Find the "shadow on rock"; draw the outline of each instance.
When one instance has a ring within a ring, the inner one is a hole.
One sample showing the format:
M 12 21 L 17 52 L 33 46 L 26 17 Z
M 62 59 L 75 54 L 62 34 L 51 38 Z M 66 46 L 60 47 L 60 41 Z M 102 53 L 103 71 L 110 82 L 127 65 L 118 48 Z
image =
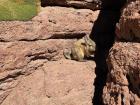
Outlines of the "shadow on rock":
M 121 13 L 121 9 L 124 4 L 127 1 L 125 0 L 116 0 L 118 1 L 109 0 L 105 2 L 104 1 L 106 0 L 102 0 L 102 8 L 96 21 L 92 29 L 92 31 L 90 37 L 91 39 L 95 41 L 96 45 L 96 51 L 95 55 L 96 69 L 95 68 L 96 78 L 94 83 L 95 89 L 95 91 L 93 101 L 93 105 L 104 105 L 103 102 L 102 95 L 103 91 L 103 87 L 105 86 L 106 81 L 108 72 L 108 68 L 107 65 L 106 60 L 108 56 L 110 48 L 112 47 L 115 39 L 115 33 L 116 23 L 119 21 Z

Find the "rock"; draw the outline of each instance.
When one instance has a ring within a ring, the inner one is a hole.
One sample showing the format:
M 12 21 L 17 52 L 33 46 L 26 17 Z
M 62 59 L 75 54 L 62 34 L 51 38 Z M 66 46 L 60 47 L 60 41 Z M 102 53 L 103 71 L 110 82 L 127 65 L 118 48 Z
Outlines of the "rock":
M 79 63 L 74 61 L 67 61 L 69 62 L 59 61 L 59 60 L 64 58 L 63 53 L 63 49 L 67 48 L 71 46 L 74 40 L 83 36 L 90 33 L 92 26 L 98 15 L 99 10 L 94 12 L 87 9 L 79 9 L 60 7 L 47 7 L 42 9 L 40 13 L 30 21 L 1 21 L 0 24 L 0 69 L 0 104 L 11 104 L 15 105 L 19 103 L 21 105 L 25 105 L 29 104 L 32 105 L 36 101 L 38 105 L 43 105 L 42 102 L 46 102 L 51 105 L 55 104 L 57 102 L 61 104 L 63 103 L 67 104 L 70 102 L 74 105 L 79 102 L 80 104 L 91 105 L 92 97 L 92 86 L 95 76 L 91 68 L 87 66 L 89 65 L 93 66 L 93 71 L 95 66 L 94 62 L 90 63 L 83 62 Z M 55 83 L 57 84 L 55 86 L 53 78 L 57 81 L 57 79 L 62 78 L 62 84 Z M 54 75 L 56 72 L 61 73 L 62 77 Z M 42 90 L 42 88 L 45 81 L 46 85 L 46 90 Z M 54 98 L 49 99 L 47 95 L 46 97 L 46 92 Z M 63 93 L 63 89 L 65 89 L 65 85 L 67 89 Z M 40 100 L 34 100 L 36 96 Z M 73 65 L 75 69 L 70 70 Z M 14 100 L 17 98 L 17 94 L 20 99 Z M 43 75 L 46 75 L 44 81 Z M 9 96 L 11 95 L 16 95 L 13 97 Z M 79 66 L 83 66 L 80 69 Z M 49 74 L 45 74 L 46 71 Z M 49 75 L 53 75 L 50 78 Z M 68 78 L 68 84 L 66 81 Z M 75 39 L 70 39 L 74 37 Z M 73 80 L 75 82 L 73 85 Z M 62 95 L 62 97 L 57 97 Z M 78 77 L 75 76 L 78 74 Z M 50 81 L 48 84 L 48 80 Z M 56 90 L 53 92 L 52 90 Z M 23 80 L 26 79 L 26 81 Z M 50 89 L 50 91 L 47 90 Z M 82 100 L 83 101 L 77 101 Z
M 39 68 L 35 72 L 28 76 L 19 79 L 20 81 L 17 86 L 13 89 L 12 90 L 2 103 L 1 105 L 46 105 L 92 105 L 93 89 L 94 89 L 92 84 L 93 84 L 95 76 L 94 72 L 95 64 L 95 63 L 91 61 L 85 62 L 79 62 L 68 60 L 62 60 L 58 61 L 53 61 L 44 63 L 44 65 Z
M 29 62 L 34 61 L 40 59 L 45 59 L 49 61 L 53 60 L 57 60 L 63 56 L 58 55 L 63 52 L 62 51 L 64 47 L 69 47 L 67 46 L 66 45 L 66 41 L 62 39 L 62 40 L 57 41 L 52 39 L 53 40 L 48 40 L 28 42 L 27 41 L 13 42 L 3 43 L 2 41 L 0 44 L 1 49 L 0 52 L 0 58 L 1 56 L 0 62 L 1 72 L 7 70 L 21 69 L 22 68 L 26 66 Z
M 140 43 L 134 43 L 128 42 L 130 43 L 123 42 L 125 43 L 120 42 L 116 42 L 111 51 L 108 60 L 109 69 L 108 78 L 106 84 L 103 91 L 103 100 L 106 105 L 132 105 L 133 102 L 133 105 L 139 105 L 140 103 L 140 65 Z
M 55 40 L 57 39 L 51 39 L 49 40 L 28 41 L 24 41 L 6 42 L 0 42 L 0 48 L 1 46 L 0 55 L 0 95 L 0 103 L 3 101 L 12 88 L 16 87 L 19 84 L 15 81 L 17 81 L 19 77 L 28 75 L 34 72 L 38 68 L 44 64 L 44 62 L 51 61 L 56 61 L 62 59 L 60 58 L 64 58 L 63 53 L 63 49 L 68 47 L 74 42 L 71 40 L 67 40 L 67 41 L 63 39 Z
M 83 8 L 95 10 L 100 9 L 100 3 L 101 5 L 100 0 L 41 0 L 41 4 L 43 7 L 48 6 L 63 6 L 68 7 Z
M 28 21 L 24 22 L 20 21 L 4 21 L 0 22 L 0 41 L 4 42 L 13 41 L 29 41 L 49 39 L 62 38 L 60 39 L 82 37 L 85 35 L 90 33 L 94 22 L 96 19 L 98 15 L 99 11 L 96 11 L 94 12 L 90 10 L 86 9 L 77 9 L 61 7 L 45 7 L 47 8 L 43 8 L 41 12 L 37 16 L 32 19 L 32 21 Z
M 122 40 L 129 41 L 140 41 L 140 1 L 138 0 L 131 0 L 131 1 L 127 3 L 127 4 L 124 8 L 122 12 L 122 14 L 121 18 L 119 22 L 119 28 L 118 26 L 119 32 L 117 34 L 118 38 Z

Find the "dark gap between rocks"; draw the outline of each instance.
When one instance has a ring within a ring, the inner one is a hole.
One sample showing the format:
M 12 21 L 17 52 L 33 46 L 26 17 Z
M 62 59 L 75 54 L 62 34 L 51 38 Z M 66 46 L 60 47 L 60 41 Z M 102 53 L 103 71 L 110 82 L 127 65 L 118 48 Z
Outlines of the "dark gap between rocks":
M 126 75 L 126 77 L 128 81 L 129 84 L 128 87 L 131 92 L 135 94 L 139 97 L 140 97 L 140 95 L 137 90 L 136 87 L 133 86 L 131 79 L 133 79 L 133 76 L 129 76 L 132 74 L 128 74 L 130 75 Z M 140 88 L 139 87 L 139 89 L 140 89 Z
M 23 73 L 22 72 L 18 72 L 16 73 L 7 75 L 6 77 L 0 79 L 0 83 L 2 83 L 2 82 L 7 80 L 11 78 L 15 79 L 16 78 L 21 75 L 23 75 Z
M 90 35 L 91 39 L 95 41 L 96 45 L 95 59 L 96 65 L 95 74 L 96 72 L 96 77 L 95 81 L 93 85 L 95 86 L 95 90 L 93 100 L 92 98 L 93 105 L 104 105 L 102 97 L 103 91 L 104 85 L 105 87 L 108 72 L 108 68 L 106 60 L 108 56 L 110 48 L 112 47 L 115 39 L 115 31 L 116 23 L 119 22 L 120 17 L 121 13 L 121 8 L 123 7 L 127 0 L 92 0 L 95 1 L 101 2 L 101 9 L 98 17 L 92 29 L 92 31 Z M 41 0 L 41 5 L 42 7 L 46 7 L 48 5 L 45 3 L 49 2 L 49 6 L 55 6 L 55 2 L 57 1 L 53 1 Z M 66 0 L 62 0 L 65 2 L 62 4 L 62 1 L 58 3 L 58 5 L 63 7 L 66 6 L 67 8 Z M 76 6 L 75 8 L 77 8 Z M 51 38 L 53 38 L 52 36 Z M 122 104 L 123 105 L 123 101 Z M 59 40 L 59 37 L 58 38 Z
M 124 96 L 125 95 L 121 94 L 121 100 L 122 98 L 121 105 L 124 105 L 123 99 L 124 101 Z
M 93 85 L 95 86 L 95 90 L 93 100 L 92 99 L 93 105 L 104 105 L 103 100 L 102 93 L 103 95 L 103 89 L 106 83 L 108 71 L 108 68 L 106 60 L 108 56 L 110 48 L 113 46 L 115 39 L 115 33 L 116 23 L 119 22 L 120 17 L 121 13 L 121 9 L 126 2 L 126 0 L 101 0 L 102 2 L 101 8 L 102 6 L 102 8 L 96 21 L 95 22 L 90 35 L 90 38 L 95 41 L 96 45 L 95 59 L 96 65 L 95 71 L 96 75 L 96 77 L 95 81 Z
M 85 36 L 87 34 L 83 32 L 84 33 L 65 33 L 64 35 L 64 32 L 62 37 L 62 34 L 54 34 L 50 37 L 47 39 L 75 39 L 75 38 L 79 39 Z
M 100 0 L 94 0 L 90 2 L 86 0 L 84 1 L 85 0 L 81 1 L 83 0 L 79 1 L 81 0 L 76 0 L 80 3 L 68 3 L 69 0 L 60 0 L 62 1 L 54 0 L 39 0 L 41 1 L 41 5 L 42 7 L 51 6 L 58 6 L 70 8 L 69 7 L 71 8 L 72 7 L 76 9 L 90 9 L 96 11 L 94 10 L 99 10 L 100 8 L 100 2 L 101 4 Z

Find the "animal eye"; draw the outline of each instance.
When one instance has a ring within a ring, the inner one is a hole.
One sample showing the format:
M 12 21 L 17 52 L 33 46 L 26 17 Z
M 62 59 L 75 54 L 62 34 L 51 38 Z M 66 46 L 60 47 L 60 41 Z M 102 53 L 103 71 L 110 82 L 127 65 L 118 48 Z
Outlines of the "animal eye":
M 81 43 L 82 45 L 86 45 L 86 43 Z

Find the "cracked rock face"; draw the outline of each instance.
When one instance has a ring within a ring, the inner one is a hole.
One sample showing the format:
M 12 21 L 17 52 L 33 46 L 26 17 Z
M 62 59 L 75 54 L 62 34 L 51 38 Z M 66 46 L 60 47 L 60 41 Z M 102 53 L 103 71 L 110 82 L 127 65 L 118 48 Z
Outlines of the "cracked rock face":
M 108 60 L 109 69 L 108 78 L 105 86 L 103 92 L 103 100 L 106 105 L 139 105 L 140 103 L 140 52 L 140 43 L 122 42 L 118 42 L 120 43 L 115 43 L 110 53 Z
M 140 1 L 138 0 L 131 0 L 124 8 L 122 12 L 122 14 L 121 18 L 119 22 L 119 31 L 120 31 L 117 36 L 118 36 L 119 39 L 122 39 L 126 41 L 136 41 L 140 42 Z

